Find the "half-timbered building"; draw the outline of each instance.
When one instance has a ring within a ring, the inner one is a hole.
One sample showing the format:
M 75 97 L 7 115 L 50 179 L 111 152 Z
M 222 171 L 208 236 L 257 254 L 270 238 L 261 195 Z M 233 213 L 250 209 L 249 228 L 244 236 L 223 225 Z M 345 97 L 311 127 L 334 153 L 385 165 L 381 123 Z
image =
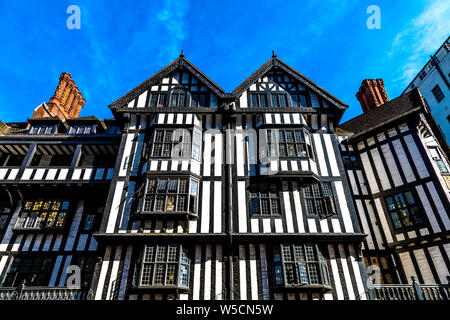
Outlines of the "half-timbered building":
M 291 299 L 365 299 L 363 263 L 359 247 L 364 236 L 360 230 L 334 130 L 347 106 L 274 56 L 230 94 L 226 93 L 182 56 L 110 106 L 114 116 L 122 127 L 122 137 L 101 228 L 96 237 L 105 249 L 97 282 L 95 286 L 95 299 Z
M 434 132 L 434 124 L 415 90 L 338 127 L 347 105 L 283 62 L 274 55 L 230 94 L 223 90 L 182 55 L 177 59 L 109 106 L 115 119 L 101 120 L 94 117 L 78 117 L 85 101 L 70 76 L 63 72 L 54 97 L 34 110 L 32 118 L 23 123 L 0 123 L 0 299 L 10 299 L 15 293 L 35 298 L 62 297 L 103 300 L 221 300 L 225 299 L 248 300 L 368 299 L 367 276 L 362 247 L 370 264 L 379 264 L 384 282 L 405 282 L 412 273 L 424 282 L 443 283 L 448 262 L 448 192 L 446 182 L 448 148 Z M 74 266 L 80 267 L 81 283 L 73 287 Z M 405 201 L 405 207 L 397 207 L 399 197 Z M 430 272 L 419 271 L 423 261 Z M 410 219 L 400 215 L 410 211 Z M 384 114 L 381 110 L 397 110 Z
M 379 283 L 411 283 L 413 275 L 419 283 L 447 284 L 450 267 L 449 261 L 450 247 L 448 242 L 450 226 L 449 214 L 450 210 L 449 157 L 449 147 L 441 131 L 434 120 L 428 107 L 419 90 L 415 89 L 391 101 L 385 93 L 383 81 L 379 79 L 373 80 L 364 80 L 357 96 L 364 110 L 363 114 L 340 125 L 337 130 L 339 136 L 341 152 L 362 230 L 367 236 L 364 241 L 363 249 L 366 265 L 378 266 L 380 273 Z

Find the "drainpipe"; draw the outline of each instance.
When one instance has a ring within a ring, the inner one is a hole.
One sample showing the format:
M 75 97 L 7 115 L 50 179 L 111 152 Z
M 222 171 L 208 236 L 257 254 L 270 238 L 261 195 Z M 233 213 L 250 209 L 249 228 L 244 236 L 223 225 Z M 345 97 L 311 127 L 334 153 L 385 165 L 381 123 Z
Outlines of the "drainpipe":
M 232 192 L 233 188 L 232 171 L 233 158 L 232 160 L 233 151 L 231 147 L 233 146 L 232 140 L 233 136 L 231 133 L 232 128 L 232 124 L 231 120 L 233 119 L 232 112 L 233 112 L 232 107 L 229 103 L 224 106 L 223 121 L 226 121 L 226 141 L 225 145 L 226 173 L 225 179 L 227 200 L 225 204 L 227 216 L 226 223 L 227 244 L 228 246 L 227 254 L 228 265 L 226 277 L 227 277 L 227 298 L 230 300 L 234 300 L 233 271 L 233 249 L 232 228 L 233 222 L 232 217 L 233 211 Z

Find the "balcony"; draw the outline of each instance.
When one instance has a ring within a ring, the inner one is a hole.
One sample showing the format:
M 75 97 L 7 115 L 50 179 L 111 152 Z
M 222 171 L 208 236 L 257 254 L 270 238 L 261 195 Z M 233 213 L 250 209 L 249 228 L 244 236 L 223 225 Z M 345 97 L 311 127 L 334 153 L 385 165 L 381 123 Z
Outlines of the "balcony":
M 0 288 L 0 301 L 5 300 L 58 300 L 62 301 L 75 300 L 93 300 L 93 291 L 91 290 L 88 291 L 80 289 L 72 289 L 64 287 L 32 287 L 20 286 L 16 288 Z
M 414 283 L 410 284 L 390 284 L 374 285 L 372 289 L 369 289 L 369 295 L 372 300 L 428 300 L 433 301 L 446 300 L 450 300 L 450 283 L 441 285 L 437 284 L 419 284 L 415 281 L 415 277 L 411 277 Z M 446 278 L 450 280 L 450 276 Z

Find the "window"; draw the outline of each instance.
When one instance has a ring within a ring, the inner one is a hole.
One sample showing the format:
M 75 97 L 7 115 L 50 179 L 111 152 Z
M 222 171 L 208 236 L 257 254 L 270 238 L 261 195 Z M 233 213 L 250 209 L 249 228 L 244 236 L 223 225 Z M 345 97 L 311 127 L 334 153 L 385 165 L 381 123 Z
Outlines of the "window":
M 436 163 L 441 173 L 449 173 L 448 169 L 444 161 L 440 155 L 438 148 L 434 147 L 430 148 L 429 148 L 431 155 L 433 159 Z
M 201 133 L 196 130 L 188 130 L 182 129 L 170 130 L 158 129 L 154 131 L 152 139 L 151 154 L 152 157 L 191 157 L 191 135 L 193 135 L 192 152 L 192 158 L 200 161 Z
M 54 155 L 38 154 L 36 153 L 33 157 L 32 161 L 30 162 L 30 166 L 33 167 L 53 167 L 66 166 L 70 166 L 73 158 L 73 155 Z
M 423 220 L 419 211 L 419 207 L 414 198 L 412 193 L 408 191 L 409 192 L 400 193 L 393 196 L 386 197 L 385 199 L 389 215 L 390 215 L 394 229 L 398 230 L 399 229 L 407 228 L 422 224 Z
M 16 287 L 22 283 L 25 279 L 27 286 L 48 286 L 48 284 L 53 264 L 53 259 L 49 257 L 44 257 L 41 256 L 37 257 L 15 257 L 6 275 L 5 279 L 3 283 L 3 287 Z
M 150 100 L 150 107 L 164 107 L 166 103 L 166 94 L 152 94 Z
M 390 284 L 394 283 L 392 273 L 387 261 L 387 258 L 383 256 L 377 257 L 379 256 L 369 255 L 368 256 L 364 256 L 364 260 L 366 268 L 366 269 L 370 267 L 372 265 L 376 266 L 380 269 L 380 273 L 381 277 L 380 280 L 381 284 Z
M 343 155 L 342 157 L 344 164 L 345 168 L 350 169 L 350 168 L 359 169 L 359 162 L 358 162 L 356 157 L 352 155 Z
M 179 93 L 175 92 L 171 94 L 170 101 L 170 107 L 185 107 L 186 101 L 186 94 L 184 93 Z
M 263 108 L 267 107 L 267 94 L 263 93 L 259 94 L 251 94 L 251 106 L 254 107 L 258 107 Z
M 291 94 L 291 96 L 293 107 L 306 107 L 308 106 L 306 98 L 307 97 L 303 94 Z
M 272 107 L 287 107 L 287 95 L 285 94 L 280 94 L 272 93 L 271 96 L 271 101 Z
M 142 267 L 140 277 L 139 285 L 146 287 L 157 287 L 161 286 L 170 287 L 170 286 L 177 287 L 179 286 L 184 287 L 189 287 L 189 278 L 190 262 L 187 249 L 180 245 L 148 245 L 150 246 L 145 246 L 142 259 Z
M 280 200 L 279 193 L 280 189 L 279 185 L 275 183 L 253 183 L 249 185 L 251 214 L 270 215 L 281 215 Z
M 56 133 L 56 125 L 42 125 L 40 126 L 32 126 L 29 130 L 29 134 L 51 134 Z
M 424 79 L 426 75 L 426 71 L 424 70 L 422 70 L 419 74 L 419 79 L 422 80 Z
M 296 286 L 303 285 L 330 285 L 330 281 L 327 263 L 320 249 L 315 244 L 284 244 L 279 247 L 274 247 L 274 258 L 275 280 L 276 285 Z
M 63 229 L 69 207 L 69 201 L 51 200 L 38 200 L 36 201 L 25 201 L 22 210 L 16 223 L 15 228 L 28 229 Z
M 191 97 L 191 107 L 207 107 L 206 100 L 206 94 L 192 94 Z
M 267 130 L 266 136 L 267 134 L 268 156 L 271 157 L 308 157 L 313 158 L 313 154 L 311 146 L 310 141 L 309 133 L 305 130 L 280 130 L 276 129 L 274 130 Z
M 78 135 L 89 134 L 94 133 L 94 130 L 95 126 L 89 125 L 71 125 L 69 129 L 69 134 L 74 134 Z
M 21 166 L 22 163 L 25 157 L 25 155 L 22 155 L 18 154 L 18 155 L 3 153 L 0 152 L 0 167 L 13 166 Z
M 198 181 L 186 178 L 149 178 L 147 181 L 147 187 L 144 200 L 144 205 L 143 212 L 188 212 L 196 214 L 197 213 Z
M 432 92 L 436 99 L 439 104 L 445 97 L 439 85 L 436 85 L 432 90 Z
M 5 231 L 7 227 L 7 223 L 9 219 L 9 216 L 11 211 L 9 203 L 6 201 L 0 201 L 0 235 Z
M 324 218 L 336 214 L 334 199 L 331 183 L 327 182 L 321 183 L 314 183 L 303 187 L 303 192 L 307 209 L 307 213 L 311 215 L 318 215 Z
M 83 256 L 77 256 L 79 257 L 74 257 L 74 259 L 71 263 L 72 265 L 76 265 L 80 267 L 81 275 L 81 287 L 84 288 L 89 288 L 94 274 L 95 268 L 96 263 L 98 258 L 95 256 L 91 256 L 87 257 Z
M 114 167 L 114 165 L 116 160 L 116 156 L 114 153 L 113 155 L 109 154 L 88 154 L 86 149 L 83 149 L 78 164 L 78 166 L 82 167 L 86 166 L 87 167 L 95 166 L 93 167 Z

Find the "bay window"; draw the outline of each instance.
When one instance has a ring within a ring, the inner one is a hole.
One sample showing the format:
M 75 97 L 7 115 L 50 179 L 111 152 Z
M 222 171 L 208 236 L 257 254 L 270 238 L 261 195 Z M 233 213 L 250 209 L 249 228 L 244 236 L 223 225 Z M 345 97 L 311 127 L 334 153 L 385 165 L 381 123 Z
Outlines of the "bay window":
M 318 246 L 314 244 L 283 244 L 279 246 L 274 247 L 274 260 L 275 284 L 294 287 L 305 285 L 323 285 L 330 286 L 330 281 L 329 274 L 326 260 Z
M 169 178 L 149 178 L 147 181 L 144 203 L 143 212 L 157 212 L 172 213 L 174 212 L 183 213 L 181 212 L 197 214 L 198 190 L 198 181 L 193 179 L 173 177 Z
M 145 246 L 142 258 L 141 269 L 139 279 L 139 286 L 144 287 L 189 287 L 189 281 L 190 261 L 187 249 L 180 245 L 168 244 L 170 245 L 149 245 Z
M 323 218 L 336 214 L 333 191 L 332 188 L 331 183 L 327 182 L 323 182 L 322 184 L 318 183 L 314 183 L 307 185 L 303 187 L 303 193 L 305 200 L 307 212 L 310 215 L 317 215 Z

